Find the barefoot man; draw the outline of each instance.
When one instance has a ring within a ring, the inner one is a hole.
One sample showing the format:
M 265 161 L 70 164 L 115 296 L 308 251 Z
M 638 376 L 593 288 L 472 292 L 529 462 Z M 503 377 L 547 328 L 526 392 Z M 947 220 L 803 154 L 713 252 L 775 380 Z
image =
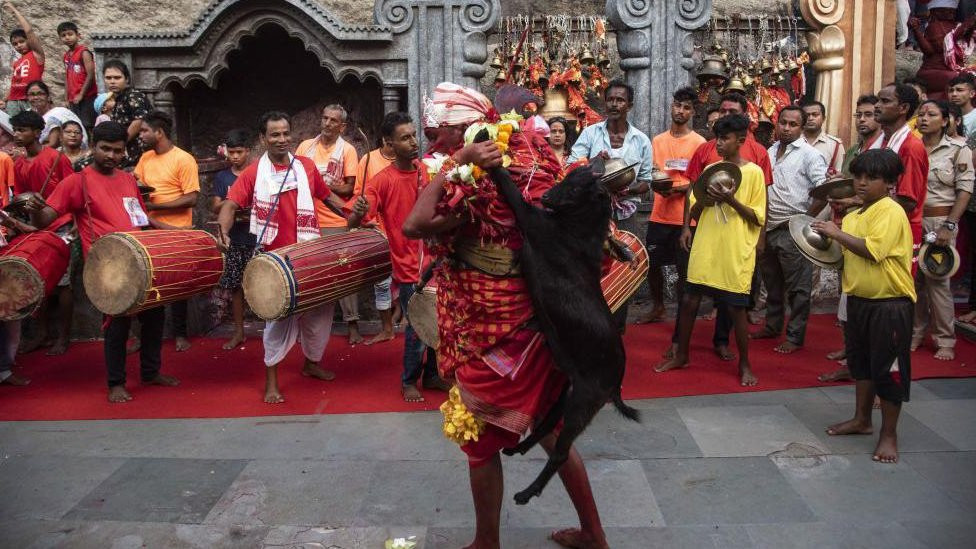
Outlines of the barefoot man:
M 257 245 L 268 251 L 320 237 L 313 198 L 320 199 L 340 212 L 345 203 L 331 192 L 311 159 L 290 154 L 291 141 L 290 118 L 285 112 L 272 111 L 264 114 L 259 121 L 262 144 L 268 150 L 260 159 L 243 170 L 229 191 L 218 215 L 222 245 L 226 249 L 229 245 L 227 237 L 234 224 L 235 212 L 240 208 L 252 208 L 249 231 L 258 237 Z M 263 332 L 264 360 L 266 367 L 266 381 L 264 402 L 271 404 L 284 402 L 277 379 L 277 368 L 300 337 L 305 359 L 302 375 L 327 381 L 334 379 L 335 373 L 321 368 L 320 363 L 330 337 L 335 303 L 330 302 L 276 321 L 268 321 Z
M 860 154 L 849 166 L 855 181 L 855 190 L 864 205 L 844 217 L 842 229 L 831 222 L 818 221 L 813 224 L 814 231 L 838 241 L 844 247 L 843 291 L 848 294 L 848 321 L 845 325 L 848 367 L 856 383 L 855 413 L 853 419 L 827 427 L 828 435 L 872 434 L 872 405 L 876 395 L 880 397 L 882 417 L 881 433 L 873 457 L 877 462 L 894 463 L 898 460 L 896 429 L 902 402 L 908 401 L 911 376 L 910 351 L 914 305 L 916 295 L 911 272 L 913 237 L 908 218 L 902 206 L 888 195 L 896 186 L 903 167 L 898 155 L 892 151 L 875 149 Z
M 137 230 L 153 226 L 153 222 L 148 216 L 135 179 L 132 175 L 116 168 L 126 159 L 126 130 L 116 122 L 104 122 L 94 129 L 92 135 L 92 164 L 81 171 L 64 179 L 47 200 L 47 207 L 32 202 L 32 207 L 40 208 L 37 218 L 39 227 L 46 227 L 61 215 L 72 215 L 81 238 L 83 252 L 86 256 L 93 242 L 102 236 L 112 232 Z M 156 307 L 136 314 L 141 327 L 140 378 L 144 384 L 175 386 L 180 382 L 174 377 L 161 374 L 161 348 L 165 313 L 163 307 Z M 108 372 L 109 401 L 119 403 L 133 399 L 126 388 L 125 349 L 132 319 L 131 315 L 110 317 L 104 333 L 105 360 Z
M 458 383 L 444 409 L 473 414 L 480 436 L 475 440 L 454 437 L 468 457 L 476 520 L 475 539 L 468 549 L 498 549 L 503 482 L 500 449 L 513 446 L 550 407 L 564 386 L 565 377 L 555 369 L 551 353 L 528 323 L 534 313 L 524 279 L 512 271 L 515 252 L 523 242 L 510 208 L 498 194 L 477 192 L 483 187 L 466 184 L 462 176 L 472 164 L 485 168 L 502 165 L 502 151 L 492 142 L 464 145 L 463 134 L 466 127 L 495 113 L 490 101 L 478 91 L 448 83 L 440 83 L 425 109 L 425 134 L 431 143 L 430 151 L 443 154 L 427 160 L 435 173 L 432 183 L 422 190 L 402 230 L 411 238 L 433 238 L 452 260 L 442 263 L 437 275 L 440 342 L 438 361 L 440 371 Z M 552 539 L 564 547 L 601 549 L 608 547 L 585 468 L 575 449 L 559 474 L 580 518 L 580 528 L 553 532 Z M 536 204 L 560 173 L 560 162 L 539 134 L 516 132 L 508 142 L 512 178 L 530 201 Z M 556 438 L 551 433 L 540 444 L 551 451 Z

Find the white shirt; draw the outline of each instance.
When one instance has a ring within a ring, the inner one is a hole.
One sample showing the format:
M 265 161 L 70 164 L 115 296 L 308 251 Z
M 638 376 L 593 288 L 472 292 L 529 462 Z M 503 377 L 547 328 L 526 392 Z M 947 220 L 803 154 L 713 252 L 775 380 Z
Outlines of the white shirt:
M 819 151 L 809 144 L 801 137 L 795 141 L 785 145 L 786 149 L 782 157 L 777 160 L 777 155 L 782 143 L 778 141 L 771 146 L 768 151 L 773 173 L 773 183 L 767 189 L 767 202 L 768 206 L 767 227 L 772 229 L 788 221 L 791 216 L 801 213 L 806 213 L 810 206 L 812 200 L 809 195 L 809 191 L 826 180 L 827 162 Z

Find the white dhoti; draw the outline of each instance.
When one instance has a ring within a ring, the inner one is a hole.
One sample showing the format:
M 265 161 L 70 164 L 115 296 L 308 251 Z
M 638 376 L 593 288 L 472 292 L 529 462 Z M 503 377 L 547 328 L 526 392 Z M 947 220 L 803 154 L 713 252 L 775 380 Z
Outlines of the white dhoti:
M 327 346 L 331 333 L 335 303 L 330 302 L 309 310 L 292 315 L 284 319 L 276 321 L 267 321 L 263 335 L 264 357 L 266 366 L 270 367 L 279 363 L 284 359 L 295 343 L 299 339 L 304 354 L 307 359 L 314 362 L 320 362 Z

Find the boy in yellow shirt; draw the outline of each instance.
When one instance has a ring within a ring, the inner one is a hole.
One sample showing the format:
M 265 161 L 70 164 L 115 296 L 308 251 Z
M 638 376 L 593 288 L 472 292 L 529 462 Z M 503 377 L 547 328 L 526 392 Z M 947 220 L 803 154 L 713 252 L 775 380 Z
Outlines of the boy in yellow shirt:
M 708 196 L 715 201 L 715 205 L 705 206 L 699 201 L 690 207 L 690 219 L 697 219 L 697 227 L 692 241 L 690 227 L 686 224 L 683 231 L 681 244 L 686 250 L 691 239 L 688 270 L 677 321 L 678 347 L 673 357 L 661 363 L 654 369 L 658 372 L 687 368 L 691 334 L 702 296 L 707 294 L 716 302 L 724 302 L 729 308 L 733 319 L 739 356 L 738 366 L 741 386 L 754 386 L 758 383 L 748 359 L 748 324 L 747 311 L 750 304 L 751 284 L 756 261 L 756 248 L 761 228 L 765 222 L 766 202 L 766 189 L 764 173 L 759 166 L 741 158 L 740 149 L 746 138 L 750 122 L 744 115 L 730 115 L 717 120 L 713 128 L 716 140 L 716 150 L 723 160 L 738 165 L 742 175 L 740 185 L 734 190 L 713 183 L 707 190 Z M 689 192 L 688 199 L 693 201 L 693 195 Z
M 847 361 L 852 376 L 856 381 L 856 407 L 853 419 L 827 427 L 829 435 L 872 434 L 872 406 L 876 394 L 881 400 L 882 424 L 879 439 L 872 458 L 877 462 L 894 463 L 898 460 L 896 428 L 902 402 L 909 400 L 911 342 L 915 292 L 911 270 L 912 236 L 905 210 L 889 196 L 904 169 L 897 154 L 888 149 L 873 149 L 860 154 L 849 166 L 855 181 L 855 190 L 864 206 L 844 217 L 841 229 L 829 221 L 817 221 L 812 226 L 818 233 L 834 239 L 844 247 L 843 291 L 848 294 L 848 320 L 845 326 Z

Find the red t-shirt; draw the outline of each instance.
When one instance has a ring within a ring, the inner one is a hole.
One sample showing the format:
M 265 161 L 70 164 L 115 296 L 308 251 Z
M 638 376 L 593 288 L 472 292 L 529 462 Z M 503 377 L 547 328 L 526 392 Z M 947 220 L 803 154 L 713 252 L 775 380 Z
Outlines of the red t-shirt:
M 902 162 L 905 171 L 898 181 L 895 194 L 913 200 L 916 204 L 915 208 L 907 213 L 913 236 L 913 243 L 917 246 L 921 243 L 923 210 L 927 192 L 927 179 L 929 171 L 929 165 L 928 156 L 924 145 L 920 139 L 910 132 L 898 150 L 898 155 Z
M 284 191 L 280 196 L 275 215 L 277 219 L 278 231 L 276 237 L 265 249 L 269 251 L 292 244 L 297 243 L 297 190 Z M 243 208 L 248 208 L 252 206 L 257 173 L 258 162 L 256 161 L 243 170 L 235 182 L 228 191 L 227 198 L 233 201 Z M 293 169 L 304 169 L 306 174 L 312 196 L 324 201 L 331 193 L 318 171 L 313 161 L 310 158 L 295 156 L 300 163 L 296 163 Z M 288 169 L 288 165 L 273 164 L 274 173 L 284 172 Z
M 391 253 L 393 280 L 400 284 L 413 283 L 418 282 L 420 275 L 420 241 L 408 239 L 402 232 L 401 227 L 415 205 L 419 191 L 427 182 L 427 170 L 403 171 L 391 164 L 367 182 L 365 194 L 370 206 L 368 219 L 378 216 L 387 231 Z
M 27 88 L 28 84 L 34 81 L 42 79 L 44 65 L 37 62 L 37 60 L 33 51 L 29 51 L 14 61 L 12 65 L 12 72 L 10 89 L 7 100 L 27 100 Z
M 708 165 L 723 160 L 716 150 L 716 140 L 712 139 L 698 147 L 688 164 L 685 175 L 692 183 L 697 180 Z M 772 169 L 767 150 L 753 138 L 750 132 L 740 149 L 740 157 L 759 166 L 763 170 L 766 186 L 771 185 L 773 181 Z
M 14 186 L 16 194 L 31 191 L 40 193 L 43 186 L 42 197 L 46 199 L 51 195 L 60 182 L 74 173 L 70 162 L 67 157 L 51 147 L 43 146 L 39 154 L 31 159 L 26 156 L 18 156 L 14 162 Z M 46 186 L 44 180 L 48 180 Z
M 67 95 L 70 102 L 78 94 L 87 79 L 88 75 L 84 65 L 84 53 L 89 51 L 84 45 L 79 45 L 72 50 L 66 51 L 63 58 L 66 74 L 66 81 Z M 83 97 L 85 99 L 92 98 L 98 94 L 94 77 Z
M 47 200 L 49 206 L 62 215 L 70 214 L 74 216 L 76 226 L 81 237 L 83 251 L 86 256 L 93 241 L 100 237 L 113 232 L 136 230 L 140 228 L 134 221 L 127 208 L 134 209 L 138 205 L 140 212 L 147 222 L 145 206 L 138 191 L 136 180 L 130 173 L 114 169 L 111 175 L 104 175 L 89 165 L 78 173 L 65 178 Z M 84 190 L 82 183 L 84 178 Z

